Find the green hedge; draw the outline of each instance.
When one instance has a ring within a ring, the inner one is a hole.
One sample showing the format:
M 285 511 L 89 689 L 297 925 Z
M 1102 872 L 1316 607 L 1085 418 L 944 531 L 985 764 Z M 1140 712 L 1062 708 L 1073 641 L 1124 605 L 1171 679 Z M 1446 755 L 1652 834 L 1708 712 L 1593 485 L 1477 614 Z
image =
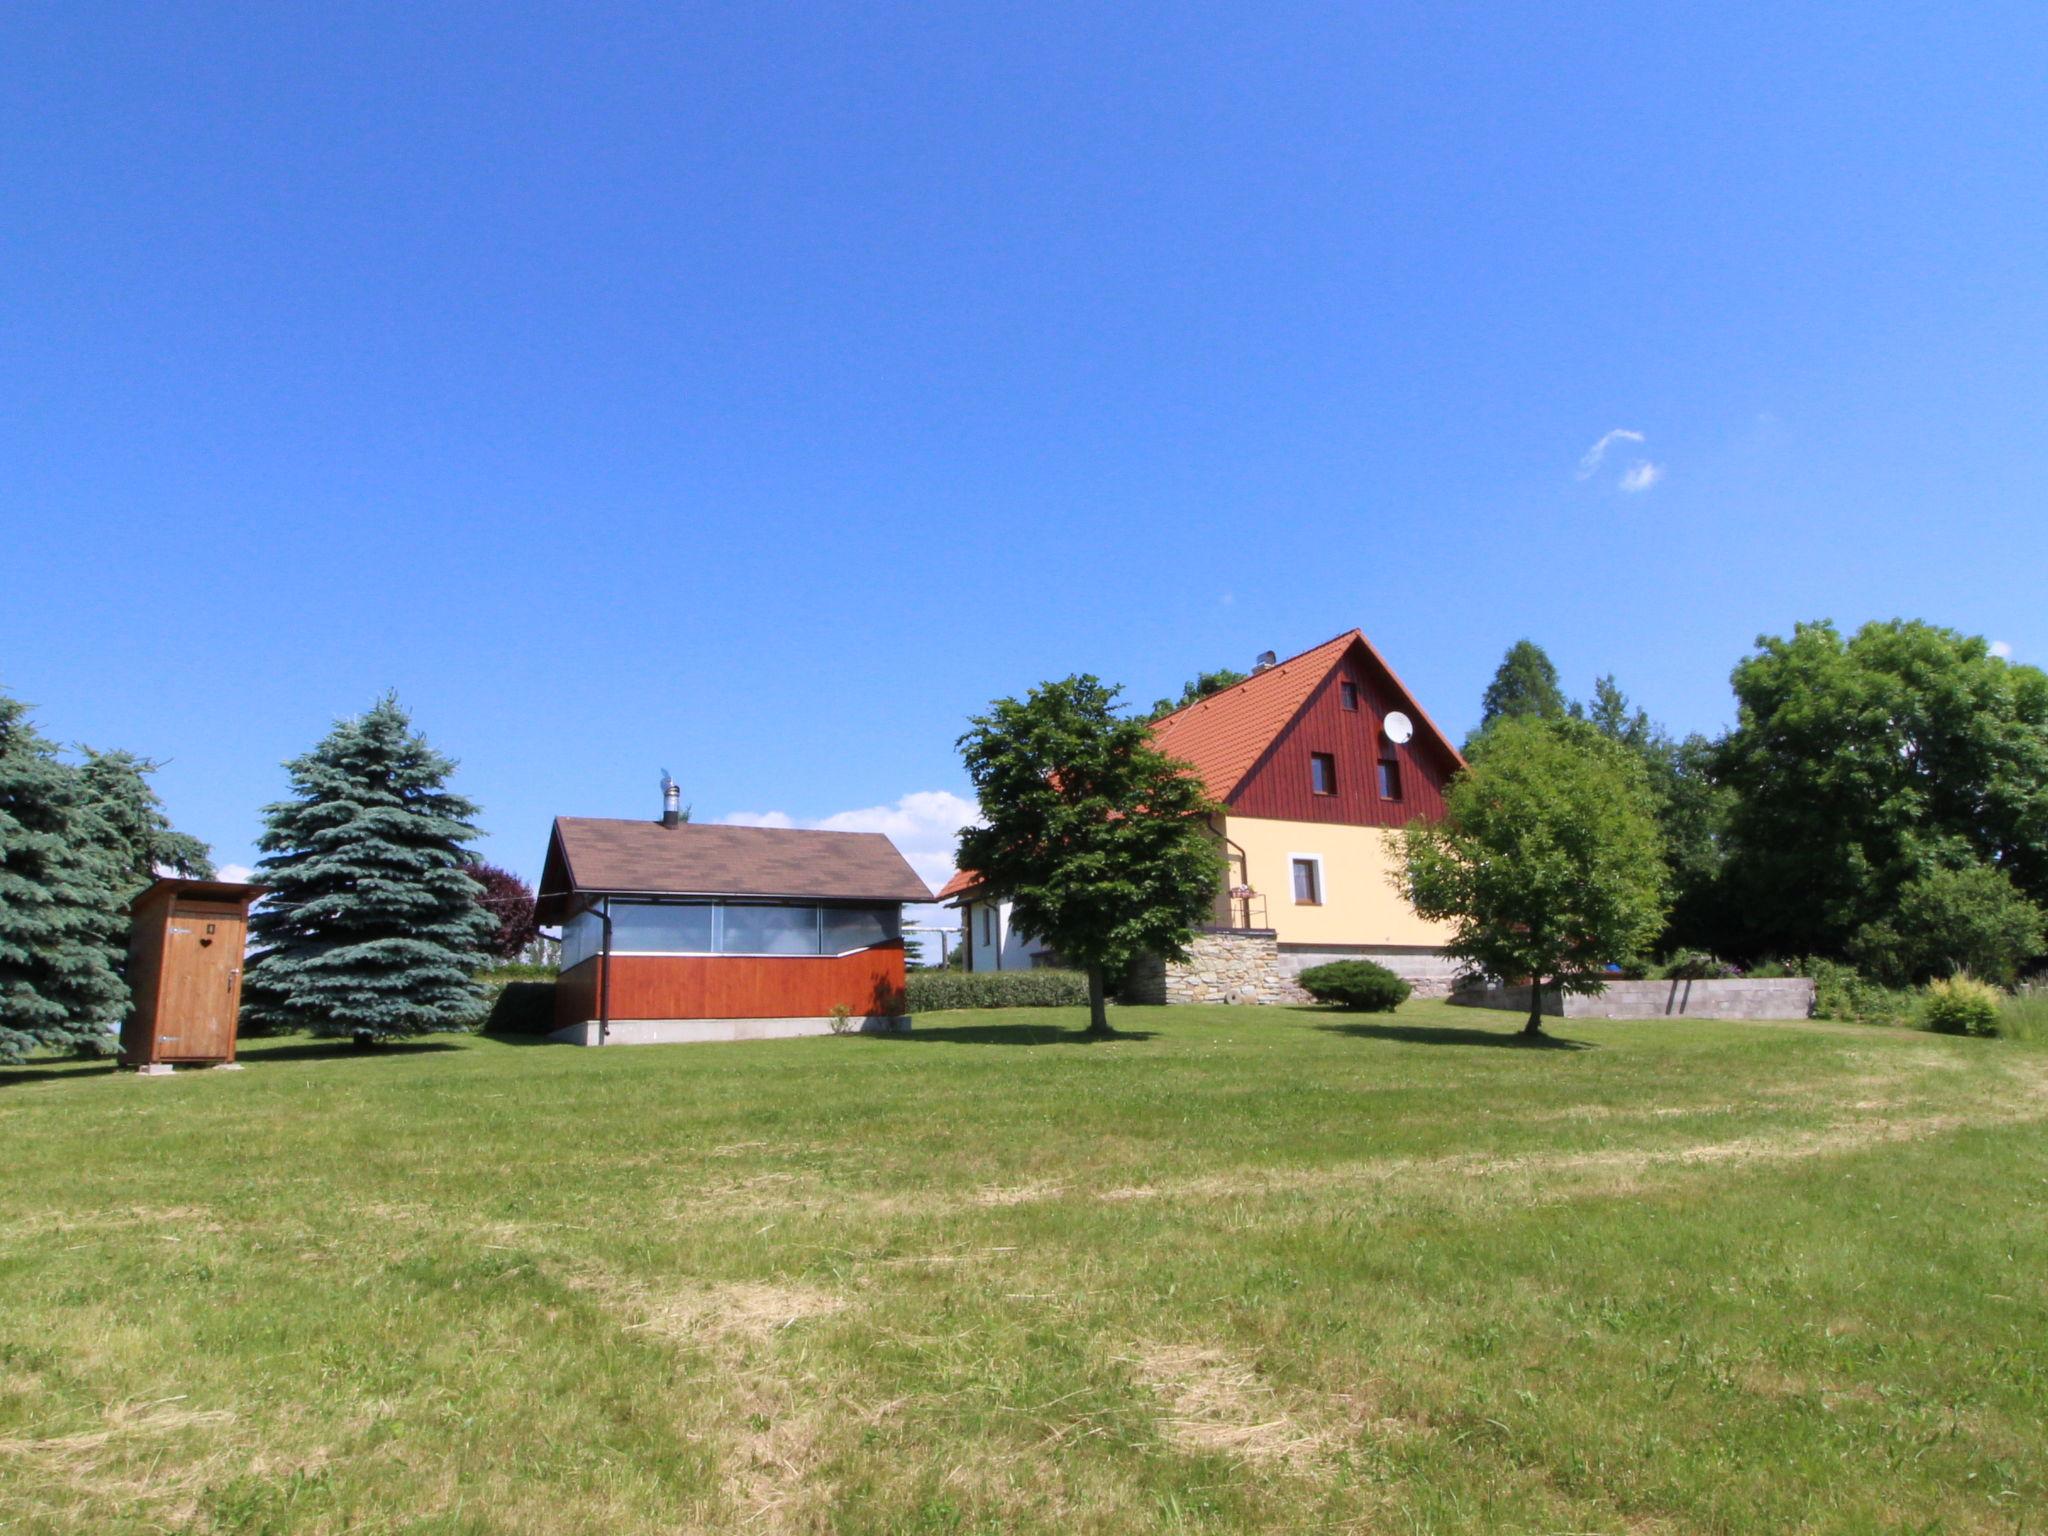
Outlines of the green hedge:
M 552 1030 L 555 983 L 555 968 L 535 965 L 512 964 L 480 972 L 476 978 L 480 994 L 477 1030 L 491 1034 L 544 1034 Z
M 1044 1007 L 1087 1005 L 1088 985 L 1085 973 L 1046 969 L 970 973 L 935 969 L 911 971 L 906 980 L 909 1011 L 916 1013 L 983 1008 Z

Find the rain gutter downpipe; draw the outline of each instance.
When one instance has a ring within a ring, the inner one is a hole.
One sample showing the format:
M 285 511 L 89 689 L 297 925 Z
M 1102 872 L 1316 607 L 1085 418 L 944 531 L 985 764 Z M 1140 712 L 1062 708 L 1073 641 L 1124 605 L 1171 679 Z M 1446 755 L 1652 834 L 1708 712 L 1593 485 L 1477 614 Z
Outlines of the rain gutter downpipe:
M 602 928 L 598 998 L 600 1045 L 608 1044 L 613 924 L 609 909 L 609 895 L 600 898 L 584 910 L 599 917 Z

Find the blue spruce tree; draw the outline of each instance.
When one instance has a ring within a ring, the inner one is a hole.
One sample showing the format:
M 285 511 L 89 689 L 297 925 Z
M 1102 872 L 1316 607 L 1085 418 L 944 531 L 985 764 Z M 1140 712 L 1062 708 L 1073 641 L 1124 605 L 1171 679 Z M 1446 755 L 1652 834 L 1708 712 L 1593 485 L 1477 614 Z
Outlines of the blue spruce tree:
M 430 747 L 391 694 L 361 717 L 341 721 L 311 752 L 288 763 L 294 797 L 267 808 L 258 878 L 273 891 L 252 917 L 253 957 L 245 981 L 244 1020 L 250 1032 L 293 1030 L 354 1038 L 359 1044 L 471 1026 L 479 1001 L 472 979 L 496 925 L 480 904 L 481 887 L 466 874 L 477 806 L 443 787 L 455 765 Z
M 0 1062 L 19 1062 L 34 1047 L 94 1051 L 110 1045 L 128 998 L 115 964 L 127 926 L 117 889 L 120 874 L 106 849 L 106 831 L 91 807 L 79 771 L 59 761 L 55 745 L 36 731 L 23 704 L 0 693 Z

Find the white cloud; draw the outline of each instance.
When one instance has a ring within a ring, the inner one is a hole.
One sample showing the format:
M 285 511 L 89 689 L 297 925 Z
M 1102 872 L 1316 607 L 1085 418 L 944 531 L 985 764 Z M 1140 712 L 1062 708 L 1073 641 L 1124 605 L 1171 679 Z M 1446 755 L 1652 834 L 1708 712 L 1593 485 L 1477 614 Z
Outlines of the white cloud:
M 217 866 L 214 878 L 224 882 L 247 883 L 255 880 L 255 871 L 249 867 L 234 863 Z M 160 877 L 178 877 L 178 871 L 166 865 L 156 865 L 153 873 Z
M 797 826 L 797 822 L 784 812 L 771 812 L 759 813 L 742 811 L 730 813 L 721 819 L 722 824 L 738 826 L 789 829 Z
M 1647 491 L 1660 481 L 1665 473 L 1663 467 L 1647 460 L 1638 460 L 1630 465 L 1618 481 L 1619 489 L 1625 493 L 1635 494 Z
M 816 819 L 800 820 L 780 811 L 730 813 L 720 819 L 724 825 L 872 832 L 886 834 L 922 879 L 935 891 L 954 873 L 958 831 L 981 819 L 977 803 L 947 791 L 920 791 L 907 794 L 894 803 L 841 811 Z M 913 924 L 954 926 L 958 916 L 933 905 L 906 907 L 905 920 Z
M 1990 654 L 2001 659 L 2010 659 L 2013 653 L 2013 648 L 2010 643 L 2002 640 L 1995 640 L 1990 643 L 1989 648 Z
M 1618 428 L 1609 431 L 1587 450 L 1580 460 L 1577 476 L 1580 480 L 1589 479 L 1598 471 L 1609 450 L 1616 442 L 1645 443 L 1645 435 L 1640 431 Z

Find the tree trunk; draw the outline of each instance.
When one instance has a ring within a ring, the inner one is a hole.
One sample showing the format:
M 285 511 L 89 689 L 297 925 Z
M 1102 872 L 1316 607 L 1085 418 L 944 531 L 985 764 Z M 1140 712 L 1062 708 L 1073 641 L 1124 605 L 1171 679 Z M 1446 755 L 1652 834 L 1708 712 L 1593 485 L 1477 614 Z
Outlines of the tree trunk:
M 1101 966 L 1091 966 L 1088 970 L 1090 1018 L 1087 1033 L 1094 1035 L 1104 1035 L 1112 1033 L 1106 1011 L 1106 978 Z
M 1531 1006 L 1529 1016 L 1521 1033 L 1525 1037 L 1541 1036 L 1543 1032 L 1542 1019 L 1542 1009 L 1544 986 L 1542 977 L 1531 977 Z

